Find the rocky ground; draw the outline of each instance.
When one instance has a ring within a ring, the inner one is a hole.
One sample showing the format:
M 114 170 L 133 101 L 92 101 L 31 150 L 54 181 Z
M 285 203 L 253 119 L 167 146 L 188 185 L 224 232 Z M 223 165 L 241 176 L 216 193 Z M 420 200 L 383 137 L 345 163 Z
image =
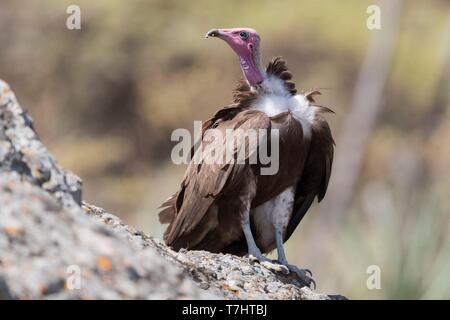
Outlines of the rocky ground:
M 344 297 L 317 293 L 306 287 L 300 287 L 296 279 L 288 275 L 276 274 L 260 265 L 251 263 L 245 258 L 199 251 L 189 251 L 175 252 L 157 240 L 125 224 L 117 217 L 102 209 L 82 201 L 81 178 L 59 166 L 54 158 L 40 141 L 33 127 L 32 119 L 20 106 L 7 84 L 0 80 L 0 299 L 255 299 L 338 299 Z

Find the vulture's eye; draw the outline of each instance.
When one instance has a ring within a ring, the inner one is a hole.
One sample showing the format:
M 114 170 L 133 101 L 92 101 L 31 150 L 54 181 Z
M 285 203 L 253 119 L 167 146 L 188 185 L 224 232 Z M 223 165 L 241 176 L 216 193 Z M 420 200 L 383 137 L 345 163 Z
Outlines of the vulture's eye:
M 248 39 L 249 35 L 247 32 L 243 31 L 241 31 L 240 34 L 241 39 L 245 40 Z

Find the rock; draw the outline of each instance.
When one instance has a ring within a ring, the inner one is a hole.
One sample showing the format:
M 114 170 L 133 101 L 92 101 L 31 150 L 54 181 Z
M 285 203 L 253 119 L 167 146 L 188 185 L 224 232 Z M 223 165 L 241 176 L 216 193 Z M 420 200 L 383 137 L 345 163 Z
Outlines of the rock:
M 15 172 L 0 174 L 0 202 L 3 206 L 0 210 L 0 280 L 0 295 L 23 299 L 35 298 L 66 299 L 147 299 L 210 298 L 214 296 L 198 288 L 193 281 L 184 275 L 183 270 L 171 265 L 152 248 L 138 248 L 115 232 L 111 232 L 108 226 L 84 214 L 81 208 L 66 209 L 47 192 L 27 181 L 22 181 L 20 175 Z M 76 285 L 78 271 L 80 275 L 80 287 L 71 286 L 73 280 Z
M 6 83 L 0 80 L 0 171 L 7 172 L 17 172 L 21 178 L 39 186 L 54 195 L 64 207 L 72 207 L 81 205 L 81 179 L 69 171 L 65 170 L 58 166 L 54 158 L 46 149 L 38 138 L 34 130 L 31 117 L 19 105 L 14 94 Z
M 275 274 L 259 264 L 250 264 L 247 258 L 199 251 L 187 251 L 175 252 L 157 240 L 125 224 L 116 216 L 81 200 L 81 180 L 74 174 L 61 168 L 40 141 L 33 127 L 32 120 L 20 106 L 8 85 L 0 80 L 0 299 L 218 299 L 334 299 L 343 297 L 319 294 L 306 287 L 300 288 L 298 282 L 288 275 Z

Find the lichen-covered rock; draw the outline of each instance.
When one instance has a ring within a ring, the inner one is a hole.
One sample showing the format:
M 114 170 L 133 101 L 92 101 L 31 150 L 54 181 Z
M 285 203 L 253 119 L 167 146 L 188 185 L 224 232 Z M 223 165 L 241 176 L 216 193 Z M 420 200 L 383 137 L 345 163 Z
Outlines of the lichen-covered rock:
M 63 169 L 59 166 L 54 158 L 46 149 L 38 138 L 34 130 L 31 117 L 19 105 L 14 94 L 9 87 L 4 81 L 0 80 L 0 172 L 17 172 L 23 178 L 53 194 L 64 207 L 68 207 L 79 206 L 81 202 L 81 179 L 69 171 Z
M 22 180 L 17 173 L 0 173 L 0 180 L 0 251 L 0 297 L 6 298 L 95 299 L 139 299 L 214 298 L 214 295 L 202 290 L 178 268 L 170 264 L 152 248 L 136 248 L 113 232 L 106 226 L 85 215 L 80 208 L 67 209 L 62 207 L 54 198 L 40 188 Z
M 175 252 L 149 236 L 126 225 L 117 217 L 99 208 L 81 201 L 81 180 L 73 174 L 61 168 L 39 140 L 33 128 L 31 118 L 21 109 L 13 93 L 6 84 L 0 80 L 0 299 L 25 299 L 29 298 L 72 299 L 174 299 L 182 298 L 201 299 L 225 298 L 230 299 L 333 299 L 342 297 L 319 294 L 306 287 L 300 288 L 299 283 L 288 275 L 278 275 L 258 264 L 252 264 L 245 258 L 199 251 L 187 251 Z
M 131 243 L 135 248 L 154 248 L 158 254 L 187 273 L 193 279 L 197 282 L 198 286 L 226 299 L 303 299 L 308 300 L 340 299 L 342 296 L 331 296 L 317 293 L 306 287 L 301 287 L 297 279 L 289 275 L 277 274 L 259 264 L 251 264 L 248 258 L 239 257 L 228 254 L 215 254 L 204 251 L 191 251 L 183 250 L 176 252 L 149 236 L 123 223 L 121 219 L 107 212 L 100 208 L 83 202 L 83 208 L 86 213 L 95 217 L 108 226 L 114 232 Z

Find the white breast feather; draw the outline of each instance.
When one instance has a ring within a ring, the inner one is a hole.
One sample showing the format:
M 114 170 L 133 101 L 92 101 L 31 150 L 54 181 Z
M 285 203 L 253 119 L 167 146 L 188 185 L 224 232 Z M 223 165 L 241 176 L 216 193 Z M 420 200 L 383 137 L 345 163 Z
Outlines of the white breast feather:
M 277 196 L 250 211 L 257 233 L 257 243 L 262 246 L 267 247 L 275 245 L 275 227 L 279 228 L 282 232 L 284 234 L 289 223 L 292 213 L 295 195 L 295 187 L 291 186 Z
M 315 118 L 315 107 L 311 105 L 304 95 L 298 94 L 293 96 L 285 89 L 283 81 L 274 77 L 268 77 L 261 85 L 266 93 L 258 100 L 254 106 L 255 109 L 264 112 L 270 117 L 275 116 L 283 112 L 290 111 L 296 120 L 300 122 L 303 128 L 305 137 L 311 137 L 311 125 Z

